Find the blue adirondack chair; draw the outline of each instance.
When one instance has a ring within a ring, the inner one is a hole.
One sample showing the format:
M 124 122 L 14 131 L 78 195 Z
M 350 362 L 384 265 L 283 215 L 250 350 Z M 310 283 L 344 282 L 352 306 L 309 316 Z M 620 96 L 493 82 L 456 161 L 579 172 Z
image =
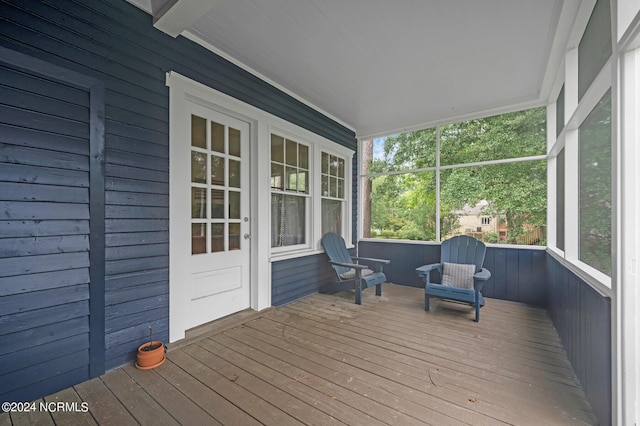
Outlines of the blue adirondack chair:
M 416 273 L 425 281 L 425 311 L 429 311 L 429 297 L 435 297 L 464 302 L 468 303 L 475 307 L 475 321 L 479 322 L 480 307 L 484 305 L 484 298 L 482 294 L 484 283 L 491 277 L 491 273 L 483 267 L 486 250 L 485 244 L 474 238 L 463 235 L 450 238 L 441 244 L 441 262 L 422 266 L 416 269 Z M 442 274 L 444 283 L 439 284 L 430 282 L 430 272 L 437 269 Z M 470 274 L 465 280 L 472 280 L 471 284 L 464 287 L 454 281 L 466 274 Z M 447 268 L 453 271 L 453 275 L 444 276 L 442 271 Z
M 383 271 L 383 265 L 391 263 L 389 260 L 358 257 L 352 257 L 347 250 L 345 242 L 343 238 L 332 232 L 328 232 L 322 238 L 322 245 L 337 276 L 338 281 L 336 283 L 324 286 L 320 289 L 320 293 L 331 293 L 340 291 L 355 290 L 355 304 L 362 304 L 362 290 L 372 286 L 376 286 L 376 295 L 381 297 L 382 291 L 382 283 L 386 281 L 386 277 Z

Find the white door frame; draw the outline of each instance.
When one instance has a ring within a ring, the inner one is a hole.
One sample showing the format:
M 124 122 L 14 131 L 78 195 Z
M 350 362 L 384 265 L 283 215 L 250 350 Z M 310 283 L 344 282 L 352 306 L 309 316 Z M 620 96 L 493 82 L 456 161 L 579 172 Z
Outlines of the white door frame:
M 271 306 L 271 271 L 268 255 L 270 237 L 268 223 L 258 215 L 258 205 L 269 206 L 268 194 L 260 194 L 258 182 L 261 175 L 268 176 L 268 162 L 258 160 L 268 157 L 267 147 L 258 143 L 260 132 L 265 133 L 266 126 L 259 122 L 260 115 L 265 113 L 238 100 L 171 71 L 167 73 L 166 83 L 169 88 L 170 103 L 169 108 L 170 121 L 169 136 L 169 162 L 174 155 L 174 151 L 183 147 L 178 141 L 186 135 L 183 110 L 187 102 L 191 102 L 249 123 L 250 129 L 250 170 L 251 218 L 258 218 L 250 221 L 252 237 L 250 275 L 250 307 L 258 311 Z M 187 296 L 179 285 L 182 271 L 177 259 L 173 258 L 170 249 L 169 276 L 169 341 L 173 342 L 185 338 L 187 313 Z M 169 192 L 183 190 L 183 177 L 171 172 L 170 166 Z M 176 228 L 178 217 L 177 207 L 170 203 L 169 218 L 170 245 L 172 232 Z

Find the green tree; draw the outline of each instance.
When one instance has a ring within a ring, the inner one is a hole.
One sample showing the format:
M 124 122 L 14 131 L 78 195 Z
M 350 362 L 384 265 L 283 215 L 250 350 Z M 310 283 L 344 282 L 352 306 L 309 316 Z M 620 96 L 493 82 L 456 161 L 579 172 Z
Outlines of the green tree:
M 546 162 L 542 160 L 479 166 L 458 167 L 440 171 L 441 199 L 440 213 L 441 235 L 446 236 L 459 227 L 456 212 L 484 200 L 489 202 L 483 214 L 505 216 L 509 225 L 509 238 L 512 242 L 526 231 L 526 227 L 544 225 L 546 218 Z M 546 147 L 546 112 L 544 108 L 539 108 L 442 126 L 440 139 L 441 165 L 454 165 L 501 159 L 507 159 L 544 154 Z M 372 189 L 372 227 L 391 230 L 400 238 L 430 240 L 435 240 L 436 190 L 436 172 L 427 171 L 407 174 L 398 174 L 375 177 Z M 385 138 L 382 157 L 370 160 L 368 173 L 397 172 L 404 170 L 434 167 L 436 163 L 436 129 L 426 129 Z
M 509 229 L 508 240 L 513 242 L 529 228 L 546 224 L 546 160 L 532 161 L 498 164 L 486 166 L 463 167 L 444 171 L 441 175 L 441 198 L 458 210 L 467 206 L 472 207 L 484 200 L 489 203 L 482 214 L 493 215 L 505 215 Z M 541 155 L 545 153 L 546 145 L 546 112 L 544 108 L 538 108 L 452 124 L 441 128 L 441 163 L 445 165 L 458 164 Z

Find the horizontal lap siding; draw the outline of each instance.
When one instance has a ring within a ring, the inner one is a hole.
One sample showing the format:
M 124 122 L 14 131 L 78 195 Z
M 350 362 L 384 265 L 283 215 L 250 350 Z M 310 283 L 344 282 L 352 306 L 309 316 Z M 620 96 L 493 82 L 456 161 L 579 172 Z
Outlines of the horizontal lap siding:
M 492 247 L 487 247 L 484 265 L 491 273 L 492 277 L 485 285 L 483 294 L 488 297 L 532 304 L 540 306 L 545 306 L 546 254 L 544 250 L 530 249 Z M 417 287 L 423 287 L 423 283 L 414 272 L 417 267 L 427 264 L 438 263 L 440 259 L 440 246 L 436 244 L 420 244 L 396 242 L 363 241 L 359 243 L 359 256 L 386 259 L 392 262 L 384 268 L 385 273 L 389 282 Z M 433 272 L 433 280 L 439 282 L 438 272 Z
M 89 377 L 89 160 L 89 93 L 4 64 L 0 66 L 0 401 L 24 401 L 55 391 Z
M 609 424 L 612 417 L 611 380 L 611 300 L 597 293 L 594 289 L 548 254 L 547 307 L 569 358 L 595 413 L 601 424 Z
M 64 0 L 48 3 L 32 0 L 10 0 L 2 2 L 2 19 L 0 23 L 0 45 L 94 78 L 105 83 L 105 128 L 106 162 L 105 166 L 106 254 L 105 264 L 106 368 L 110 369 L 133 359 L 136 346 L 147 338 L 149 324 L 153 329 L 155 339 L 168 340 L 168 210 L 169 199 L 168 186 L 169 154 L 168 89 L 165 84 L 166 72 L 173 70 L 350 148 L 357 148 L 354 133 L 293 98 L 183 37 L 172 38 L 153 28 L 150 16 L 123 0 L 85 1 Z M 0 157 L 23 156 L 26 165 L 37 165 L 48 172 L 29 175 L 33 183 L 49 183 L 52 179 L 70 185 L 85 181 L 88 170 L 80 158 L 88 152 L 80 152 L 74 141 L 62 135 L 51 135 L 50 144 L 61 148 L 56 155 L 45 157 L 28 145 L 0 146 Z M 8 228 L 2 217 L 3 231 L 18 239 L 22 235 L 55 235 L 59 232 L 81 236 L 88 229 L 87 212 L 78 210 L 78 219 L 64 221 L 53 218 L 36 223 L 17 222 Z M 19 282 L 25 289 L 44 284 L 50 272 L 34 272 L 35 283 Z M 40 120 L 41 126 L 33 132 L 45 131 L 51 126 L 76 128 L 67 122 Z M 69 283 L 83 280 L 83 276 L 57 278 Z M 60 204 L 66 213 L 74 212 L 73 206 Z M 9 129 L 0 128 L 0 136 Z M 28 216 L 30 212 L 26 210 L 19 213 Z M 37 111 L 44 116 L 50 111 Z M 51 226 L 58 228 L 51 234 Z
M 336 274 L 331 266 L 329 265 L 327 256 L 324 253 L 292 259 L 277 261 L 272 263 L 272 306 L 280 306 L 303 297 L 317 292 L 321 286 L 333 283 L 338 280 Z

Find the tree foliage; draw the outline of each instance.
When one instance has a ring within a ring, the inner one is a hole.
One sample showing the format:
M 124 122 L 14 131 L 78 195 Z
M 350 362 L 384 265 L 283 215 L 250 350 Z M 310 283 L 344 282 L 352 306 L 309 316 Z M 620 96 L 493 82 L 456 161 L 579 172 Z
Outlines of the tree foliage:
M 513 240 L 525 232 L 528 227 L 544 225 L 546 218 L 546 161 L 540 160 L 489 165 L 446 168 L 440 172 L 441 203 L 440 210 L 441 235 L 445 237 L 459 227 L 457 211 L 472 207 L 484 200 L 488 203 L 482 215 L 504 215 L 509 225 L 509 239 Z M 440 161 L 442 166 L 459 165 L 491 160 L 510 159 L 544 154 L 546 147 L 546 113 L 544 107 L 448 125 L 440 127 Z M 436 171 L 416 172 L 373 177 L 371 227 L 384 233 L 383 237 L 410 239 L 434 240 L 436 236 Z M 426 129 L 385 138 L 382 152 L 369 161 L 368 174 L 432 168 L 436 166 L 436 129 Z

